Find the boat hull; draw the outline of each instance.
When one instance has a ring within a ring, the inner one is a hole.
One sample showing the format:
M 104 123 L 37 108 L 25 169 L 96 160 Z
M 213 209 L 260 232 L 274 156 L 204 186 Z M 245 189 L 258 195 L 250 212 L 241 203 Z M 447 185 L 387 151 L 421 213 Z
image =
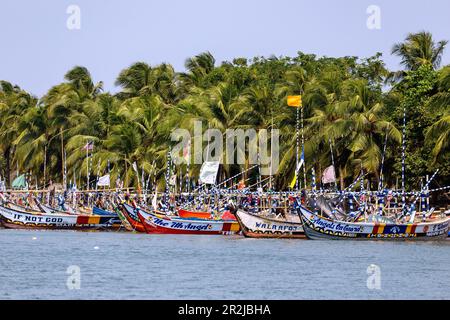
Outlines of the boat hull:
M 134 229 L 127 219 L 123 213 L 121 208 L 116 206 L 115 211 L 121 221 L 121 226 L 122 226 L 128 231 L 134 231 Z
M 0 219 L 2 224 L 5 228 L 16 229 L 74 229 L 78 230 L 91 229 L 108 229 L 113 227 L 113 223 L 114 217 L 104 216 L 102 217 L 98 216 L 76 215 L 78 216 L 61 214 L 39 214 L 19 211 L 0 206 Z
M 137 213 L 142 222 L 143 223 L 147 233 L 156 234 L 179 234 L 202 235 L 223 235 L 236 234 L 240 232 L 239 224 L 235 221 L 215 220 L 187 219 L 165 217 L 156 215 L 145 211 L 141 209 L 138 209 Z
M 406 224 L 395 224 L 359 222 L 353 223 L 341 221 L 334 221 L 317 215 L 302 206 L 299 208 L 299 215 L 302 220 L 305 233 L 309 239 L 317 240 L 321 239 L 332 240 L 430 240 L 438 240 L 447 238 L 450 218 L 446 218 L 430 222 Z
M 290 222 L 267 218 L 249 213 L 239 209 L 236 214 L 237 220 L 239 223 L 244 236 L 254 238 L 296 238 L 303 239 L 306 237 L 303 229 L 302 223 Z
M 111 212 L 97 207 L 93 207 L 92 212 L 93 215 L 103 216 L 107 216 L 114 217 L 114 220 L 112 220 L 113 227 L 116 228 L 120 228 L 122 221 L 119 217 L 119 215 L 115 212 Z
M 144 233 L 146 232 L 146 230 L 143 224 L 139 218 L 137 214 L 137 209 L 125 203 L 124 203 L 120 205 L 120 208 L 122 215 L 119 215 L 119 218 L 123 220 L 125 225 L 128 230 L 133 231 Z

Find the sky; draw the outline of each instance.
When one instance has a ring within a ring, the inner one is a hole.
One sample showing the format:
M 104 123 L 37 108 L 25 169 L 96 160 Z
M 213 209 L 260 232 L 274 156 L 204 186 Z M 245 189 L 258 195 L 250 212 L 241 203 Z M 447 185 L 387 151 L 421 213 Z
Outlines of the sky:
M 218 63 L 238 57 L 251 58 L 257 56 L 296 56 L 298 51 L 325 56 L 351 56 L 368 57 L 380 51 L 389 69 L 400 69 L 399 58 L 389 54 L 393 45 L 403 40 L 408 33 L 425 30 L 431 32 L 436 40 L 450 39 L 450 0 L 434 0 L 425 2 L 421 0 L 221 0 L 38 0 L 0 0 L 0 80 L 7 80 L 38 96 L 42 96 L 50 87 L 63 81 L 65 73 L 74 66 L 81 65 L 88 68 L 95 82 L 103 81 L 105 91 L 118 92 L 114 82 L 120 71 L 135 62 L 142 61 L 155 65 L 165 62 L 173 65 L 177 71 L 183 71 L 185 59 L 205 51 L 210 51 Z M 366 11 L 372 4 L 379 7 L 380 29 L 367 28 L 367 21 L 374 13 Z M 77 5 L 80 11 L 80 28 L 70 29 L 67 25 L 73 26 L 73 11 L 67 12 L 70 5 Z M 443 57 L 442 65 L 450 64 L 450 46 Z

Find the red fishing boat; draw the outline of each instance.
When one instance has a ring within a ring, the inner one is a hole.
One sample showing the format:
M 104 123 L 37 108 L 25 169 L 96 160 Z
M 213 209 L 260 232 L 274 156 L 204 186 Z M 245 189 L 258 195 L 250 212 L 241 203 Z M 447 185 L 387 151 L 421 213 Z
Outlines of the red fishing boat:
M 177 217 L 162 216 L 147 212 L 141 209 L 136 209 L 138 217 L 139 217 L 147 233 L 166 234 L 201 234 L 206 235 L 235 234 L 241 231 L 238 222 L 233 220 L 211 220 L 191 218 L 192 219 L 185 219 Z
M 143 224 L 139 218 L 137 214 L 137 209 L 125 203 L 124 203 L 120 205 L 120 209 L 123 215 L 119 215 L 119 218 L 124 219 L 131 226 L 132 230 L 145 233 L 147 231 L 146 230 Z

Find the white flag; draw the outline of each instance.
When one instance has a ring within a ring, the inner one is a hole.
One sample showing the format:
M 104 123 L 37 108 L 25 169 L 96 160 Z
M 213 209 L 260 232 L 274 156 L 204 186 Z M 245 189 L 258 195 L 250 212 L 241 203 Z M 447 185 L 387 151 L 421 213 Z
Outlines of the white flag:
M 133 162 L 132 167 L 136 173 L 137 175 L 138 173 L 138 171 L 136 162 Z
M 169 184 L 173 186 L 176 185 L 176 178 L 177 178 L 176 174 L 173 174 L 170 179 L 169 182 Z
M 331 165 L 324 170 L 322 178 L 322 183 L 329 183 L 334 182 L 336 181 L 335 174 L 335 170 L 333 165 Z
M 199 179 L 201 183 L 210 184 L 215 184 L 218 171 L 219 167 L 219 161 L 207 161 L 203 163 L 201 168 L 200 173 Z
M 157 210 L 157 196 L 158 194 L 157 189 L 156 187 L 154 196 L 152 200 L 152 205 L 154 210 Z
M 97 185 L 100 186 L 108 186 L 109 188 L 110 184 L 110 175 L 108 174 L 106 175 L 105 175 L 99 178 Z

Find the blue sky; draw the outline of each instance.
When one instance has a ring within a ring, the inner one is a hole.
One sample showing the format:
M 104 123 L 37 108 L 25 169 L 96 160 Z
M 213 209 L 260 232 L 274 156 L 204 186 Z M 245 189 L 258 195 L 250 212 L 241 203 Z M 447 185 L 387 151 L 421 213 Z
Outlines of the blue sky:
M 162 1 L 126 0 L 0 0 L 0 79 L 8 80 L 37 95 L 43 95 L 51 86 L 61 82 L 66 71 L 76 65 L 87 66 L 95 81 L 104 81 L 105 89 L 114 92 L 118 90 L 114 85 L 115 78 L 122 69 L 137 61 L 144 61 L 153 65 L 163 62 L 171 63 L 177 70 L 182 71 L 187 57 L 209 50 L 215 57 L 218 63 L 238 57 L 296 55 L 297 51 L 329 56 L 355 55 L 362 57 L 373 55 L 378 51 L 382 52 L 388 68 L 399 69 L 399 59 L 390 55 L 392 44 L 403 40 L 408 32 L 431 31 L 436 40 L 450 39 L 450 0 L 421 1 L 415 0 L 275 0 L 166 0 Z M 369 5 L 378 5 L 381 10 L 381 30 L 369 30 L 366 25 L 368 15 L 365 11 Z M 68 5 L 78 5 L 81 10 L 81 30 L 69 30 L 65 24 L 70 15 L 66 13 Z M 443 64 L 450 64 L 450 46 L 444 55 Z

